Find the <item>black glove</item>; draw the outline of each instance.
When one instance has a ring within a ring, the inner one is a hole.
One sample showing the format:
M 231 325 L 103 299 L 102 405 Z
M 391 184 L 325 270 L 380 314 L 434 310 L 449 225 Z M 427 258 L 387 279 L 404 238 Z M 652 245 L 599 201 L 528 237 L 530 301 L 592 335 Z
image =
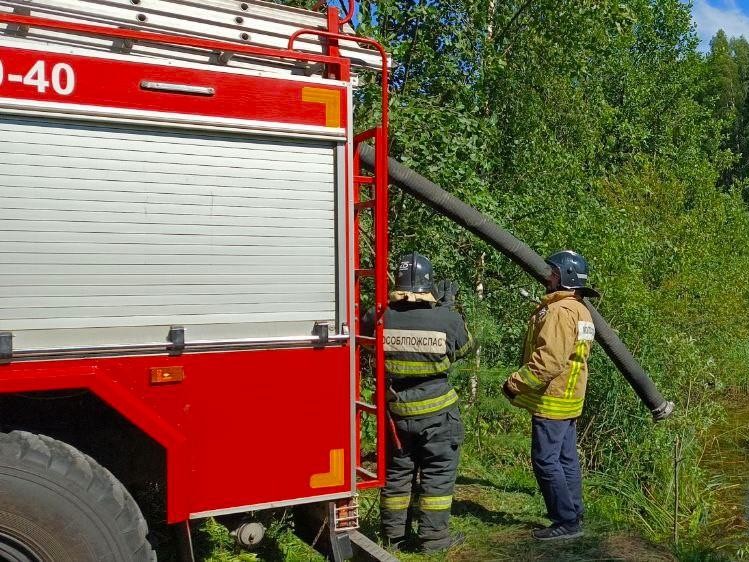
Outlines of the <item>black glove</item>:
M 459 285 L 455 282 L 450 280 L 440 280 L 435 286 L 435 297 L 439 306 L 455 307 L 455 303 L 456 295 L 459 289 Z

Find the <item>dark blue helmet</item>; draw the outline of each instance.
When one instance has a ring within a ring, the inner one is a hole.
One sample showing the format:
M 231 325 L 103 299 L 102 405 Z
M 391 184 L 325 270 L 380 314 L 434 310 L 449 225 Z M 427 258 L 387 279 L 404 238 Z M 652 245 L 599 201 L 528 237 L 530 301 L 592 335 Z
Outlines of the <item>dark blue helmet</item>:
M 401 291 L 407 291 L 417 293 L 426 293 L 431 292 L 434 284 L 433 277 L 433 271 L 431 263 L 428 258 L 416 252 L 413 252 L 402 257 L 399 264 L 397 272 L 395 289 Z
M 597 291 L 587 286 L 589 273 L 589 268 L 586 260 L 578 253 L 569 250 L 566 250 L 555 253 L 547 258 L 546 263 L 558 271 L 560 280 L 560 287 L 572 290 L 578 290 L 588 297 L 596 297 L 600 296 Z

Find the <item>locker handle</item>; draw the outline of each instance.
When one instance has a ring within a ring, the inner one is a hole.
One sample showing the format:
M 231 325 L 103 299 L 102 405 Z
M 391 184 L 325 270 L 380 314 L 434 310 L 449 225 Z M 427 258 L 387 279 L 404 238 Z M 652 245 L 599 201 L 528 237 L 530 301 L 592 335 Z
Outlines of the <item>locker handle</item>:
M 215 88 L 211 87 L 198 86 L 185 84 L 181 84 L 158 82 L 147 81 L 143 80 L 140 84 L 141 89 L 151 91 L 183 94 L 205 96 L 215 96 Z

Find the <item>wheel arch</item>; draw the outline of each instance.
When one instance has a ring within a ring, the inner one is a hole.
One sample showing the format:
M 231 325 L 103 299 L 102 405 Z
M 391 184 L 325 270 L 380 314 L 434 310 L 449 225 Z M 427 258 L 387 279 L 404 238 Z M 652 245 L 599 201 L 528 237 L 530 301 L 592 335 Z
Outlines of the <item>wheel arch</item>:
M 0 366 L 0 427 L 4 431 L 21 430 L 47 435 L 79 449 L 99 462 L 125 484 L 132 479 L 104 448 L 112 440 L 95 438 L 109 433 L 113 439 L 118 434 L 123 443 L 133 445 L 142 453 L 161 453 L 163 457 L 161 472 L 165 485 L 166 517 L 168 524 L 188 520 L 186 438 L 143 401 L 94 366 L 79 368 L 54 364 L 46 368 L 39 367 L 14 369 L 11 376 L 4 377 L 3 372 L 8 366 Z M 33 405 L 37 413 L 24 411 L 23 399 L 37 401 Z M 76 410 L 70 402 L 62 403 L 76 397 L 83 397 L 81 410 Z M 90 419 L 90 427 L 82 428 L 80 423 L 74 423 L 75 419 Z

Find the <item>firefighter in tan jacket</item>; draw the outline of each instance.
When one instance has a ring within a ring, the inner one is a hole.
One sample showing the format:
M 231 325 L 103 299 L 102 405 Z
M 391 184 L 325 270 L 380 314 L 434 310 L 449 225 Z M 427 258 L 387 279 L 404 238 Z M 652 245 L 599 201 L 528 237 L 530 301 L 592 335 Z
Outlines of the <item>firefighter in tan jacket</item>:
M 534 472 L 543 496 L 552 526 L 532 532 L 540 541 L 580 537 L 583 512 L 581 473 L 576 444 L 576 420 L 582 413 L 588 376 L 587 360 L 595 337 L 595 328 L 590 314 L 582 299 L 587 296 L 598 296 L 597 292 L 587 287 L 588 267 L 583 257 L 571 251 L 563 251 L 550 256 L 546 261 L 551 267 L 551 276 L 547 283 L 547 293 L 531 317 L 525 341 L 522 367 L 510 376 L 502 389 L 513 405 L 526 409 L 532 414 L 532 448 L 531 455 Z

